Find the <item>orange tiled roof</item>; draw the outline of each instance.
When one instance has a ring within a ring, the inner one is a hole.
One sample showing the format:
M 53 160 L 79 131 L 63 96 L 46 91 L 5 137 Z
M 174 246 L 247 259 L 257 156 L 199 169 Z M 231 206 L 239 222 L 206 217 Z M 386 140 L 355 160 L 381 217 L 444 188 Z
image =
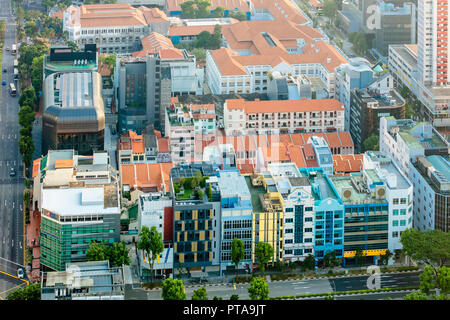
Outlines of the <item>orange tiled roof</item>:
M 277 20 L 289 20 L 294 22 L 297 24 L 303 24 L 307 22 L 307 20 L 295 7 L 290 0 L 253 0 L 252 2 L 253 6 L 257 9 L 267 9 L 273 17 Z
M 120 26 L 147 26 L 148 24 L 142 11 L 135 8 L 128 4 L 94 4 L 90 5 L 82 5 L 79 7 L 70 6 L 67 10 L 71 13 L 71 19 L 70 23 L 75 25 L 80 24 L 82 28 L 95 27 Z
M 361 154 L 351 154 L 347 155 L 333 155 L 333 160 L 334 172 L 337 173 L 341 173 L 360 172 L 363 168 L 363 155 Z
M 220 72 L 223 76 L 238 75 L 246 75 L 248 74 L 242 64 L 236 61 L 233 51 L 227 48 L 219 48 L 221 49 L 209 51 L 213 58 Z
M 172 25 L 169 29 L 169 35 L 172 36 L 188 36 L 199 35 L 202 31 L 207 31 L 212 34 L 214 33 L 214 29 L 215 25 L 210 25 L 188 26 L 183 26 Z
M 169 151 L 169 137 L 158 137 L 157 140 L 158 148 L 158 152 L 161 153 L 168 153 Z
M 148 23 L 168 22 L 169 20 L 165 12 L 158 8 L 150 8 L 143 6 L 142 6 L 138 8 L 138 9 L 143 12 L 145 18 Z
M 265 112 L 273 113 L 274 111 L 279 112 L 295 112 L 318 111 L 340 111 L 345 109 L 342 103 L 335 99 L 324 99 L 302 100 L 264 100 L 246 101 L 243 99 L 227 99 L 226 103 L 228 110 L 239 109 L 244 109 L 244 113 L 267 113 Z
M 223 7 L 227 10 L 235 10 L 236 8 L 241 11 L 246 12 L 250 11 L 249 7 L 246 1 L 244 0 L 209 0 L 211 4 L 210 9 L 210 10 L 214 10 L 215 9 L 219 6 Z M 181 11 L 181 9 L 180 4 L 189 0 L 166 0 L 166 3 L 168 11 Z
M 63 20 L 64 16 L 64 11 L 58 11 L 54 13 L 53 12 L 52 17 L 55 17 L 61 20 Z
M 309 4 L 313 7 L 317 8 L 321 8 L 323 7 L 323 3 L 317 0 L 309 0 Z
M 159 192 L 161 189 L 161 184 L 165 185 L 165 190 L 167 190 L 170 182 L 170 170 L 174 165 L 171 163 L 151 163 L 147 164 L 127 164 L 121 165 L 121 180 L 123 185 L 128 185 L 132 188 L 156 187 Z

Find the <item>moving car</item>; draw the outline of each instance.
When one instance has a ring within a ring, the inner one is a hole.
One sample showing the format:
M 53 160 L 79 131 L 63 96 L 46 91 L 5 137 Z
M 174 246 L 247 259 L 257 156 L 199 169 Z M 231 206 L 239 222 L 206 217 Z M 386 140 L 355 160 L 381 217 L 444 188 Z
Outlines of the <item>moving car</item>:
M 17 270 L 17 274 L 18 278 L 23 279 L 24 277 L 24 273 L 22 268 L 20 268 Z
M 14 168 L 11 168 L 10 171 L 10 176 L 15 176 L 16 174 L 16 172 Z
M 10 50 L 9 47 L 6 47 L 6 51 L 9 51 Z
M 3 70 L 3 73 L 7 73 L 7 69 L 5 67 Z

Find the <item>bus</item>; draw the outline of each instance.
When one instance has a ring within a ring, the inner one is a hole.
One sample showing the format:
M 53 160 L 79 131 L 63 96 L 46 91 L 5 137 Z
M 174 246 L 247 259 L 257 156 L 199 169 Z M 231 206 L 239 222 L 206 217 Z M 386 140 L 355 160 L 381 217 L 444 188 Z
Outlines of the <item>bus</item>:
M 18 68 L 19 63 L 18 65 L 18 59 L 14 59 L 14 68 Z
M 10 83 L 10 89 L 9 87 L 10 95 L 12 96 L 16 96 L 17 92 L 16 91 L 15 85 L 12 83 Z
M 17 51 L 16 46 L 16 44 L 13 44 L 11 49 L 11 53 L 12 55 L 16 55 Z
M 18 68 L 14 68 L 14 80 L 18 80 L 19 78 L 19 73 Z

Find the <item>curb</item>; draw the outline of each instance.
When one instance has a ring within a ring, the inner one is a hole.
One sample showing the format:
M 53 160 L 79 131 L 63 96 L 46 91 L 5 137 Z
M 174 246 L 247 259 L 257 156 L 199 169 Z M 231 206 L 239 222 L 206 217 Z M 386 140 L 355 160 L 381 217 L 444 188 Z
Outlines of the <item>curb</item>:
M 378 291 L 374 292 L 361 292 L 359 293 L 357 292 L 349 294 L 343 294 L 335 293 L 334 296 L 336 297 L 353 296 L 370 295 L 374 294 L 391 293 L 402 293 L 413 292 L 418 290 L 420 289 L 401 289 L 399 290 Z M 268 299 L 273 300 L 297 300 L 323 298 L 333 295 L 333 293 L 324 293 L 321 295 L 314 296 L 298 297 L 291 297 L 283 299 L 275 299 L 278 297 L 271 297 Z

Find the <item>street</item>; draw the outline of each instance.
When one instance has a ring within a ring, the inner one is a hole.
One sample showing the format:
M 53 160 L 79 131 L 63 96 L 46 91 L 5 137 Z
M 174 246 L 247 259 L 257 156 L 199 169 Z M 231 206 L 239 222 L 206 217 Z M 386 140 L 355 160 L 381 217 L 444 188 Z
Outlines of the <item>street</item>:
M 0 299 L 6 296 L 6 291 L 18 285 L 22 282 L 8 275 L 17 276 L 17 268 L 24 263 L 24 226 L 22 206 L 24 185 L 23 168 L 18 147 L 19 136 L 18 111 L 19 107 L 18 102 L 19 92 L 16 97 L 11 97 L 8 89 L 9 83 L 13 81 L 13 60 L 18 57 L 5 50 L 16 42 L 16 25 L 10 10 L 11 0 L 0 0 L 1 13 L 0 18 L 6 21 L 6 30 L 2 61 L 2 72 L 5 67 L 8 73 L 1 73 L 2 80 L 6 81 L 7 85 L 1 87 L 0 100 L 0 257 L 4 261 L 0 265 L 0 271 L 4 272 L 0 278 Z M 11 168 L 15 169 L 16 175 L 11 177 L 10 172 Z
M 331 279 L 311 279 L 269 282 L 269 297 L 290 296 L 308 294 L 333 292 L 335 287 L 336 292 L 345 291 L 363 290 L 368 289 L 367 284 L 368 276 L 356 276 L 352 277 L 347 277 Z M 406 272 L 408 273 L 386 274 L 382 274 L 380 280 L 381 288 L 397 288 L 413 286 L 418 286 L 420 282 L 418 276 L 420 272 Z M 249 284 L 236 284 L 236 291 L 231 283 L 230 284 L 214 285 L 205 285 L 209 300 L 216 296 L 221 297 L 225 300 L 229 299 L 232 294 L 238 294 L 240 299 L 249 299 L 248 291 Z M 147 298 L 150 300 L 161 300 L 161 290 L 152 290 L 147 292 Z M 376 300 L 390 296 L 394 297 L 393 293 L 384 293 L 380 296 L 376 294 L 370 295 L 371 299 Z M 197 286 L 195 287 L 186 287 L 187 300 L 191 299 L 193 291 L 201 287 Z M 340 297 L 339 300 L 355 299 L 354 295 L 347 297 Z M 362 296 L 368 300 L 370 297 Z M 362 298 L 358 296 L 358 299 Z

